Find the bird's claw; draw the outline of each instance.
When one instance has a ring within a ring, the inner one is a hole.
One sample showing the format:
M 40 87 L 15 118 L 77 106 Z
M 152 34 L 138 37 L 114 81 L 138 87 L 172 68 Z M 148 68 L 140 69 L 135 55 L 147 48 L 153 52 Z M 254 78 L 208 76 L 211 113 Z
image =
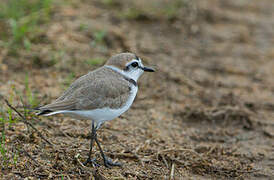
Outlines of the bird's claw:
M 106 157 L 104 161 L 105 168 L 106 167 L 108 167 L 109 168 L 113 166 L 117 166 L 121 167 L 122 165 L 122 164 L 118 162 L 114 162 L 109 158 Z
M 90 159 L 92 158 L 89 158 L 83 163 L 86 167 L 87 164 L 91 163 L 93 167 L 100 167 L 100 165 L 96 162 L 96 158 Z

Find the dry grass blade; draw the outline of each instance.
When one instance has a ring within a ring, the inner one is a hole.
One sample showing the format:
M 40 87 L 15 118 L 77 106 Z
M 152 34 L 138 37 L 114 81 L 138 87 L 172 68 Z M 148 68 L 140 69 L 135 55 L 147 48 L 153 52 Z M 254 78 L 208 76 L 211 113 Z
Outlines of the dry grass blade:
M 27 156 L 38 166 L 40 166 L 40 164 L 29 154 L 26 150 L 22 149 L 17 149 L 17 150 L 22 152 Z
M 173 180 L 174 178 L 174 174 L 175 164 L 173 162 L 171 168 L 170 173 L 169 180 Z

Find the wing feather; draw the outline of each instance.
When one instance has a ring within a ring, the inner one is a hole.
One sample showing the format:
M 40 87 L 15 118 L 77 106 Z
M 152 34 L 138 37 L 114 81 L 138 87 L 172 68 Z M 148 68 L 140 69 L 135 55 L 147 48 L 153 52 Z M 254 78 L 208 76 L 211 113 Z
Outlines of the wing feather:
M 50 104 L 37 108 L 43 112 L 51 111 L 49 112 L 68 110 L 91 110 L 97 108 L 109 107 L 112 108 L 118 108 L 122 106 L 129 96 L 131 88 L 130 90 L 129 86 L 130 86 L 129 82 L 124 79 L 120 74 L 109 69 L 105 68 L 100 70 L 95 73 L 95 71 L 91 72 L 88 74 L 79 78 L 73 83 L 71 85 L 56 101 Z M 110 71 L 107 73 L 112 73 L 110 77 L 106 77 L 105 74 L 106 71 Z

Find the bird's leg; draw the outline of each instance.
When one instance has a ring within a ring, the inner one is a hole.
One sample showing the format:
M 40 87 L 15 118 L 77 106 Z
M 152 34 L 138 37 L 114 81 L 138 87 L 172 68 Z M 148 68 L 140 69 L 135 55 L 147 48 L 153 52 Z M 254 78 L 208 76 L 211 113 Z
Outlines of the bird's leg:
M 117 162 L 113 162 L 110 158 L 106 157 L 101 147 L 97 138 L 97 136 L 95 136 L 95 141 L 97 144 L 101 154 L 102 158 L 103 158 L 105 167 L 117 166 L 121 166 L 121 164 Z
M 91 159 L 92 150 L 94 143 L 94 141 L 96 137 L 96 129 L 94 123 L 94 121 L 92 121 L 91 135 L 90 139 L 91 137 L 90 142 L 90 148 L 88 156 L 88 158 L 84 163 L 84 165 L 88 165 L 86 164 L 90 163 L 94 166 L 98 166 L 100 165 L 96 163 L 96 159 L 95 158 Z

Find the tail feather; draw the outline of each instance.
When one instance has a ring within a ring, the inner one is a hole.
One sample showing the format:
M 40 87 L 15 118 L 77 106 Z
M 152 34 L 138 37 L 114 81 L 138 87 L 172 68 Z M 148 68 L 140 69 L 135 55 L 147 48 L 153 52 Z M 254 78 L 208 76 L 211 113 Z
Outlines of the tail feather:
M 53 111 L 46 109 L 47 110 L 42 110 L 39 112 L 35 114 L 39 116 L 42 115 L 46 115 L 52 112 L 53 112 Z
M 63 100 L 65 101 L 55 102 L 54 102 L 50 104 L 43 106 L 38 107 L 35 109 L 40 111 L 39 112 L 35 114 L 37 115 L 43 115 L 45 116 L 50 115 L 57 114 L 64 111 L 69 110 L 74 110 L 75 108 L 76 101 L 74 100 Z

